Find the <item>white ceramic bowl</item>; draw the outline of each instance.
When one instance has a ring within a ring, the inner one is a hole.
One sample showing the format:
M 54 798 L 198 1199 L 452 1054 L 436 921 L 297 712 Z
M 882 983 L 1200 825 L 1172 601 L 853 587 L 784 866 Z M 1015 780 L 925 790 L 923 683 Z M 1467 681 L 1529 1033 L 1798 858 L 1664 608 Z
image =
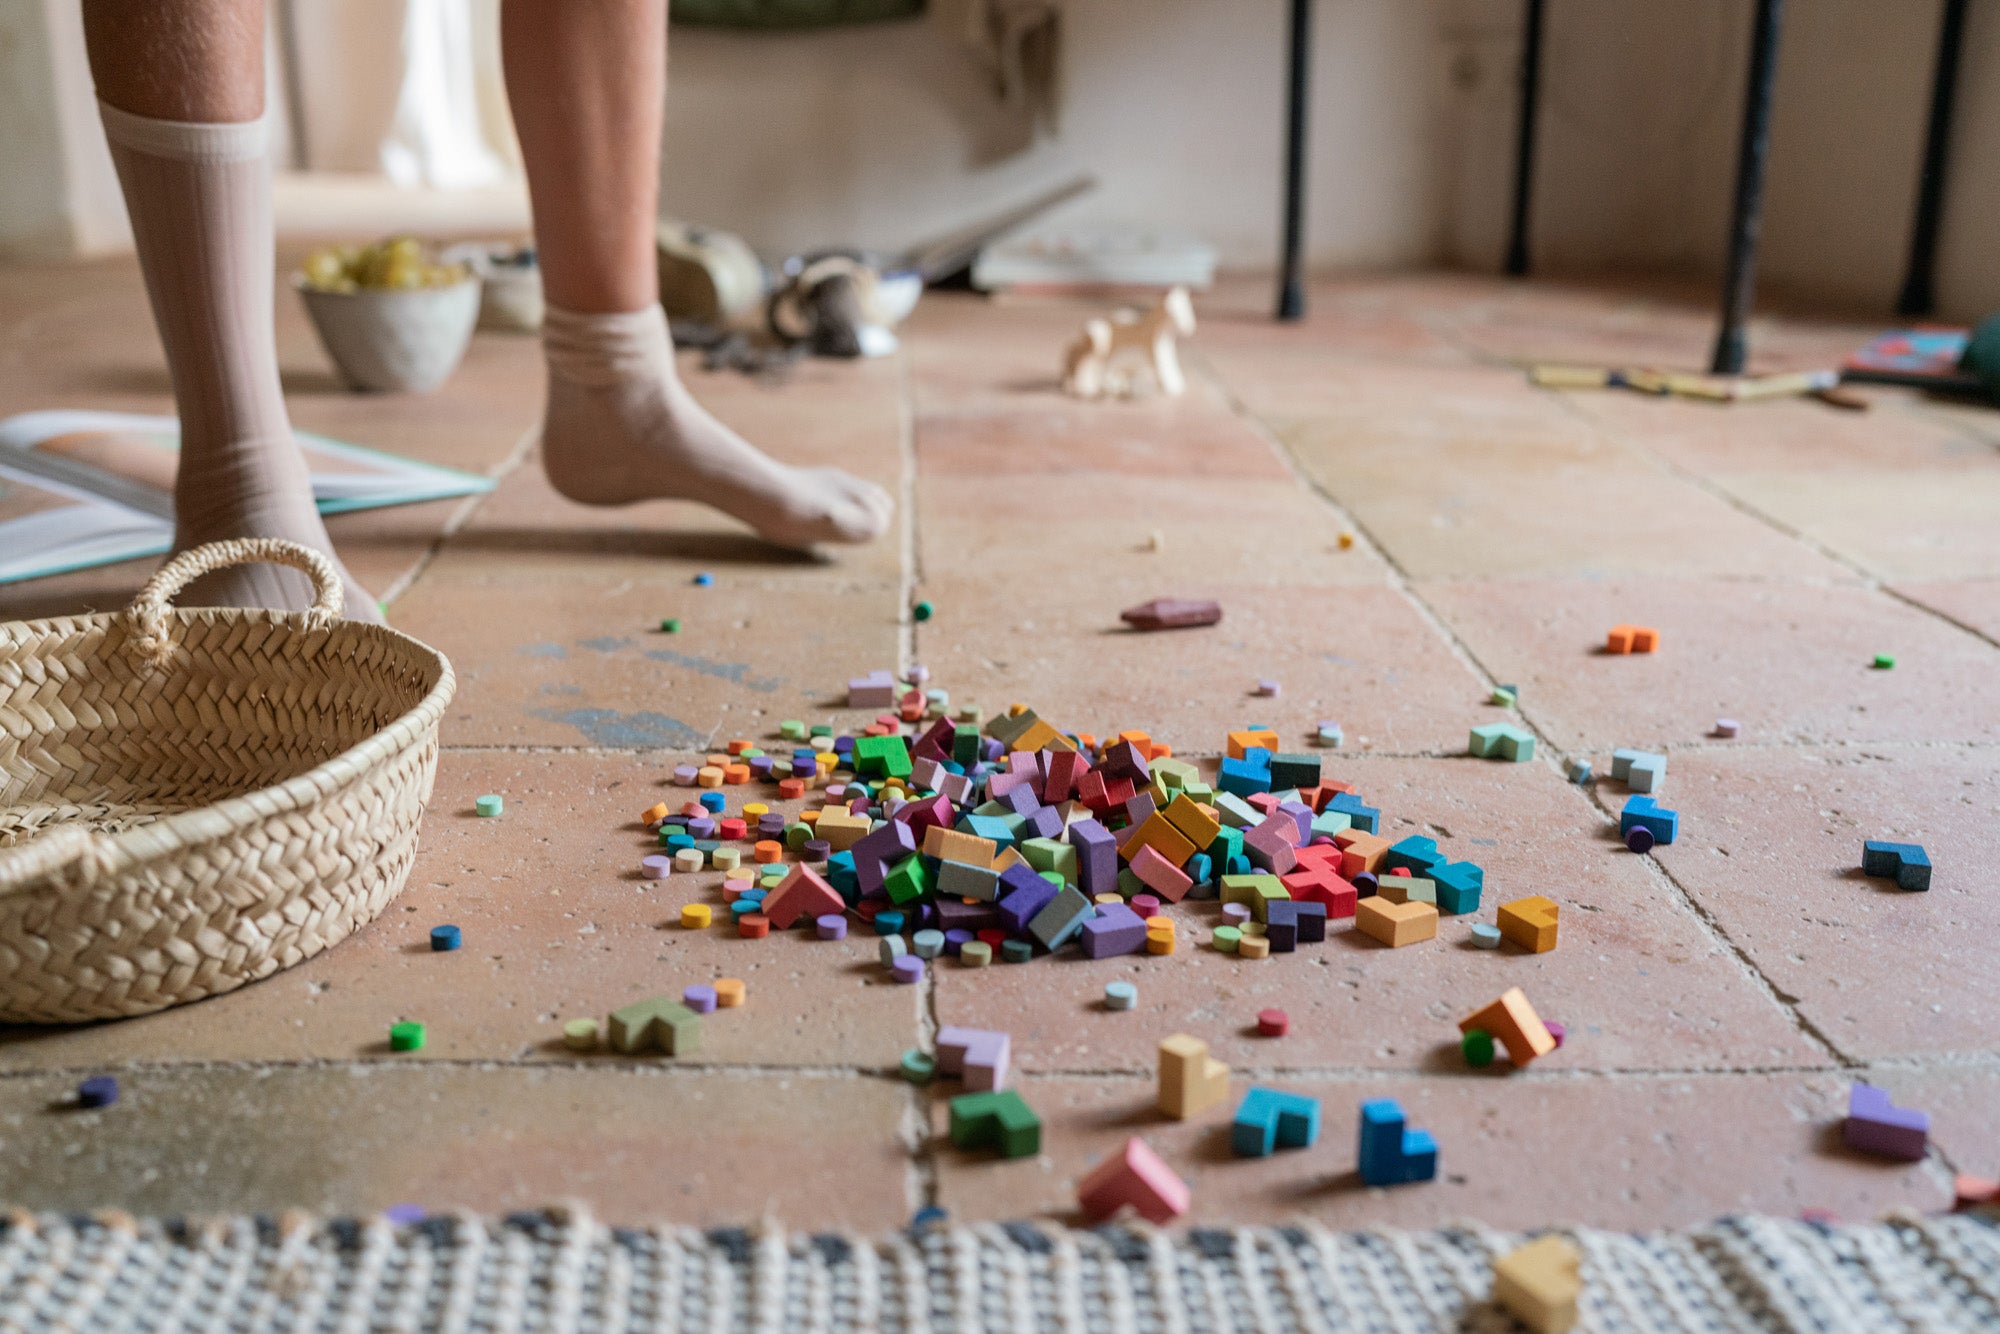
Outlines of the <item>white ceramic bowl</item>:
M 407 289 L 362 288 L 351 292 L 333 292 L 312 287 L 301 278 L 295 284 L 318 333 L 344 381 L 352 390 L 428 392 L 443 383 L 460 363 L 479 315 L 483 283 L 474 275 L 450 286 Z

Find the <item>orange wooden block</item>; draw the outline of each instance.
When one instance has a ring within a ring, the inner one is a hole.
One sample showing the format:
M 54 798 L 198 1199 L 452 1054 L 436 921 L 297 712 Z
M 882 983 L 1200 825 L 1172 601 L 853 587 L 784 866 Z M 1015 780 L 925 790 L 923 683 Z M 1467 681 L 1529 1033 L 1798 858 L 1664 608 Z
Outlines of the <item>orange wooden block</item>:
M 1497 925 L 1503 938 L 1533 952 L 1545 952 L 1555 948 L 1558 940 L 1559 906 L 1544 896 L 1531 896 L 1501 904 L 1497 910 Z
M 1160 813 L 1173 828 L 1191 843 L 1196 851 L 1206 848 L 1212 844 L 1219 835 L 1220 825 L 1215 813 L 1185 795 L 1178 795 Z
M 1482 1029 L 1504 1046 L 1516 1067 L 1524 1067 L 1537 1057 L 1555 1049 L 1555 1041 L 1519 987 L 1510 989 L 1494 1002 L 1464 1019 L 1459 1025 L 1461 1032 Z
M 1390 839 L 1352 829 L 1334 835 L 1334 843 L 1342 852 L 1340 874 L 1348 880 L 1365 871 L 1378 873 L 1392 845 Z
M 998 846 L 993 841 L 938 825 L 933 825 L 925 830 L 922 851 L 926 856 L 981 868 L 990 867 Z
M 1124 844 L 1121 853 L 1128 861 L 1148 845 L 1175 867 L 1183 867 L 1197 850 L 1196 846 L 1170 822 L 1163 813 L 1156 811 L 1143 822 Z
M 739 756 L 753 745 L 751 741 L 742 739 L 730 740 L 726 745 L 727 754 L 732 757 Z
M 767 937 L 771 927 L 770 919 L 760 913 L 750 913 L 737 918 L 736 924 L 740 937 L 753 939 Z
M 724 767 L 724 782 L 731 785 L 738 785 L 748 783 L 751 777 L 751 770 L 748 764 L 734 763 Z
M 1624 624 L 1612 627 L 1607 636 L 1606 651 L 1613 654 L 1648 653 L 1655 651 L 1659 642 L 1659 632 L 1653 628 Z
M 642 822 L 649 827 L 655 827 L 667 818 L 672 811 L 666 803 L 662 802 L 654 805 L 643 812 L 640 818 Z
M 742 1005 L 746 997 L 745 983 L 741 979 L 731 978 L 719 978 L 712 985 L 716 993 L 718 1006 L 726 1008 Z
M 760 840 L 753 846 L 753 861 L 766 864 L 779 862 L 783 859 L 784 847 L 782 843 L 776 840 Z
M 805 791 L 805 784 L 803 780 L 796 778 L 788 778 L 780 781 L 778 788 L 780 800 L 797 800 L 803 798 Z
M 1355 929 L 1393 949 L 1436 938 L 1439 918 L 1436 905 L 1420 902 L 1390 903 L 1378 895 L 1358 901 L 1354 921 Z
M 731 758 L 727 753 L 714 753 L 705 757 L 705 764 L 714 767 L 726 767 Z
M 1247 749 L 1256 748 L 1277 752 L 1280 748 L 1279 737 L 1275 730 L 1269 729 L 1231 731 L 1227 736 L 1228 754 L 1231 759 L 1243 759 Z

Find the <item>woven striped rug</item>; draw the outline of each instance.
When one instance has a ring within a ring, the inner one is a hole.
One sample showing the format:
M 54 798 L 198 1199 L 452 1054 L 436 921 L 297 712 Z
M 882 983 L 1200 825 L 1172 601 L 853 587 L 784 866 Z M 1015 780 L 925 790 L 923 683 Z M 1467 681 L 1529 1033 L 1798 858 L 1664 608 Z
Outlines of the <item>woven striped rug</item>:
M 930 1227 L 884 1239 L 760 1230 L 606 1227 L 573 1208 L 491 1219 L 455 1214 L 413 1222 L 320 1220 L 303 1215 L 197 1221 L 12 1214 L 0 1226 L 0 1327 L 7 1330 L 312 1331 L 416 1330 L 1011 1331 L 1509 1330 L 1513 1323 L 1487 1302 L 1489 1262 L 1526 1238 L 1472 1226 L 1427 1232 L 1332 1232 L 1310 1225 L 1166 1232 L 1116 1226 L 1081 1232 L 1033 1223 Z M 1947 1331 L 2000 1329 L 2000 1215 L 1988 1212 L 1840 1227 L 1748 1217 L 1656 1236 L 1570 1231 L 1585 1257 L 1582 1328 L 1609 1330 Z

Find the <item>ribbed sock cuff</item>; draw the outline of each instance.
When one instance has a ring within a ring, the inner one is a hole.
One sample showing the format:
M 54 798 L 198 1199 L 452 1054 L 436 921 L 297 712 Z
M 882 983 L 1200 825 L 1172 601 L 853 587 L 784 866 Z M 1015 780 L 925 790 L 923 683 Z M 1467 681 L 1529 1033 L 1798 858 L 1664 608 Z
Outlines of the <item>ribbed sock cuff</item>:
M 663 358 L 671 368 L 672 345 L 667 318 L 657 303 L 634 312 L 582 313 L 546 305 L 542 332 L 545 352 L 551 371 L 574 384 L 606 387 L 643 374 L 657 374 Z
M 253 121 L 204 123 L 172 121 L 138 116 L 99 100 L 98 105 L 106 136 L 112 143 L 153 157 L 198 163 L 230 163 L 266 158 L 269 146 L 269 113 Z

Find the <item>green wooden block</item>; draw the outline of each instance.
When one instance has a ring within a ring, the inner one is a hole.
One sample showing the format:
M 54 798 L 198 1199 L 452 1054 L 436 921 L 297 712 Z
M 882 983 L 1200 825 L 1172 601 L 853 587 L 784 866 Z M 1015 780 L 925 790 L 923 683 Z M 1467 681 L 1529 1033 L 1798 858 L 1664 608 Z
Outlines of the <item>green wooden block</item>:
M 1232 793 L 1223 792 L 1217 794 L 1211 804 L 1216 808 L 1221 823 L 1226 827 L 1239 829 L 1250 828 L 1260 823 L 1265 817 L 1243 799 Z
M 811 826 L 801 823 L 793 823 L 786 827 L 784 840 L 788 848 L 793 851 L 802 850 L 806 842 L 815 838 L 815 832 Z
M 1074 884 L 1077 874 L 1077 859 L 1075 846 L 1057 840 L 1036 837 L 1028 839 L 1019 845 L 1019 850 L 1031 868 L 1039 872 L 1051 872 L 1061 876 L 1065 884 Z
M 1469 735 L 1468 754 L 1474 757 L 1486 758 L 1495 754 L 1506 726 L 1505 724 L 1496 723 L 1472 728 Z
M 900 736 L 862 736 L 855 739 L 852 754 L 852 763 L 857 774 L 866 777 L 908 777 L 913 770 L 908 746 Z
M 1138 893 L 1149 892 L 1148 887 L 1129 867 L 1120 867 L 1116 882 L 1116 891 L 1128 900 Z
M 795 741 L 804 741 L 808 735 L 807 728 L 802 720 L 787 720 L 780 723 L 780 734 L 783 739 Z
M 1352 817 L 1344 812 L 1329 810 L 1320 813 L 1313 818 L 1310 828 L 1314 838 L 1321 836 L 1332 837 L 1338 833 L 1347 831 L 1352 825 Z
M 1216 838 L 1206 850 L 1218 872 L 1227 866 L 1231 857 L 1242 855 L 1243 843 L 1243 830 L 1225 825 L 1220 830 Z
M 1290 894 L 1276 875 L 1260 874 L 1223 875 L 1220 880 L 1220 897 L 1224 903 L 1240 902 L 1250 906 L 1255 921 L 1266 922 L 1268 905 L 1272 901 L 1289 900 Z
M 700 1016 L 671 997 L 658 996 L 629 1005 L 611 1013 L 608 1028 L 609 1045 L 616 1051 L 630 1054 L 655 1047 L 669 1055 L 686 1055 L 699 1049 L 701 1036 Z
M 1216 793 L 1214 788 L 1205 782 L 1195 781 L 1182 786 L 1182 794 L 1199 803 L 1214 806 L 1216 801 Z
M 963 1148 L 997 1148 L 1004 1158 L 1030 1157 L 1040 1151 L 1041 1123 L 1015 1089 L 1001 1091 L 964 1094 L 949 1102 L 950 1136 L 954 1145 Z
M 888 873 L 884 881 L 885 890 L 893 903 L 902 904 L 928 897 L 932 891 L 933 883 L 932 876 L 920 855 L 907 858 Z
M 959 725 L 954 728 L 952 751 L 952 757 L 955 762 L 968 769 L 980 759 L 980 733 L 977 725 Z

